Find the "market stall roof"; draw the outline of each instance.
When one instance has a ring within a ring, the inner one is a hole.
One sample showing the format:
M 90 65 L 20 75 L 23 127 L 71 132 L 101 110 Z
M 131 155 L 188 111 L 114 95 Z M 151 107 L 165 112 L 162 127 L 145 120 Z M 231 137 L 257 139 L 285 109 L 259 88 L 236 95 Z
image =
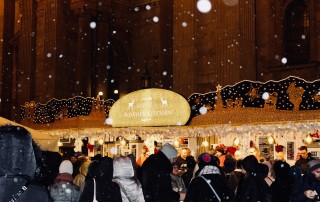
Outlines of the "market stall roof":
M 114 104 L 114 100 L 100 100 L 99 97 L 95 98 L 85 98 L 79 96 L 63 100 L 52 99 L 45 104 L 36 103 L 33 101 L 22 106 L 22 124 L 38 130 L 42 130 L 46 134 L 53 134 L 60 137 L 71 136 L 75 137 L 99 135 L 104 134 L 114 136 L 121 134 L 162 134 L 166 136 L 186 136 L 193 137 L 197 136 L 204 137 L 209 135 L 226 134 L 231 131 L 238 133 L 241 131 L 252 130 L 263 128 L 263 131 L 268 132 L 278 129 L 289 131 L 299 130 L 299 132 L 308 133 L 318 129 L 320 117 L 320 80 L 309 82 L 296 77 L 289 77 L 280 81 L 256 82 L 244 80 L 231 86 L 217 86 L 217 91 L 210 92 L 202 94 L 198 93 L 193 94 L 187 99 L 191 109 L 191 116 L 187 126 L 180 126 L 146 127 L 115 128 L 107 124 L 107 118 Z M 121 107 L 125 112 L 132 112 L 131 105 L 133 101 L 128 102 Z M 165 102 L 161 100 L 161 109 L 166 109 L 170 103 Z M 144 108 L 145 105 L 140 104 L 135 107 Z M 138 115 L 144 115 L 144 113 L 138 113 Z M 180 109 L 178 105 L 176 109 Z
M 31 134 L 34 141 L 40 146 L 41 150 L 46 151 L 59 151 L 58 146 L 59 137 L 50 135 L 49 134 L 45 134 L 42 132 L 32 129 L 28 127 L 14 122 L 9 120 L 2 117 L 0 117 L 0 124 L 2 125 L 9 124 L 26 128 Z

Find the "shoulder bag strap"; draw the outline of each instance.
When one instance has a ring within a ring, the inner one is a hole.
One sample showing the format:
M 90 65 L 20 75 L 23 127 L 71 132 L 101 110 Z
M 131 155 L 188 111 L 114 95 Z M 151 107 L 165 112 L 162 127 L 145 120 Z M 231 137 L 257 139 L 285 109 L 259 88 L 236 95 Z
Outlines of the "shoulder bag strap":
M 93 200 L 93 202 L 98 202 L 96 199 L 96 183 L 95 178 L 93 178 L 94 186 Z
M 218 195 L 215 190 L 207 180 L 206 178 L 200 175 L 199 178 L 200 176 L 203 180 L 207 181 L 206 182 L 209 186 L 217 198 L 219 202 L 221 202 L 221 200 L 219 196 Z
M 27 180 L 26 184 L 22 186 L 20 190 L 14 195 L 13 196 L 11 200 L 9 200 L 9 202 L 13 202 L 17 200 L 27 189 L 31 181 L 32 180 Z

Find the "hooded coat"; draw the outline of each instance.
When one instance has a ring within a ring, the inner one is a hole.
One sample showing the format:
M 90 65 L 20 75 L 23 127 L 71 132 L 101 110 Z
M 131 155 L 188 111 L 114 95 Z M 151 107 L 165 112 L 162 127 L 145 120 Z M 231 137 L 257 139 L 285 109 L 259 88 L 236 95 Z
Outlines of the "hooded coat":
M 113 177 L 113 181 L 117 183 L 120 187 L 122 199 L 123 202 L 145 202 L 144 198 L 141 185 L 137 178 L 135 176 L 134 169 L 132 163 L 132 162 L 129 157 L 119 156 L 115 158 L 113 164 L 114 168 Z
M 26 202 L 24 201 L 33 202 L 44 202 L 49 201 L 50 197 L 47 190 L 41 186 L 37 184 L 31 182 L 34 176 L 37 167 L 33 143 L 31 135 L 26 129 L 22 127 L 9 125 L 5 125 L 0 127 L 0 163 L 0 200 L 5 202 L 11 200 L 13 195 L 17 194 L 19 190 L 29 182 L 29 185 L 27 186 L 27 190 L 22 193 L 15 202 Z
M 100 202 L 122 202 L 120 188 L 118 184 L 112 181 L 113 175 L 113 162 L 111 158 L 107 157 L 102 157 L 101 159 L 92 161 L 88 168 L 88 173 L 86 177 L 84 189 L 81 195 L 79 202 L 92 202 L 94 194 L 94 184 L 93 177 L 96 182 L 96 200 Z
M 171 178 L 170 174 L 172 171 L 172 166 L 169 160 L 164 153 L 160 150 L 158 154 L 154 154 L 150 155 L 148 159 L 143 163 L 141 171 L 141 175 L 142 179 L 140 181 L 142 185 L 144 197 L 146 202 L 167 202 L 178 201 L 180 197 L 179 193 L 173 191 L 172 189 Z

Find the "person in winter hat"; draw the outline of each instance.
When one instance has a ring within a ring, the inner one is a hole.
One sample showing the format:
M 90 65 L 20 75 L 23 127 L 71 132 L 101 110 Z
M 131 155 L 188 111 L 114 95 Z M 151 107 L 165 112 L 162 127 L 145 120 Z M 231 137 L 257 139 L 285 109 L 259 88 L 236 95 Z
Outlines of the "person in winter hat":
M 135 176 L 134 170 L 131 159 L 129 157 L 123 156 L 117 156 L 114 158 L 113 165 L 114 170 L 113 175 L 113 181 L 117 183 L 120 187 L 121 192 L 122 202 L 145 202 L 144 198 L 141 185 L 137 178 Z
M 153 154 L 148 157 L 144 162 L 141 168 L 141 175 L 138 175 L 142 178 L 138 180 L 142 183 L 143 194 L 146 202 L 170 202 L 177 201 L 184 198 L 184 194 L 180 194 L 172 190 L 171 178 L 170 174 L 172 171 L 172 167 L 171 163 L 177 155 L 177 151 L 171 144 L 165 143 L 162 147 L 157 154 Z
M 224 176 L 222 171 L 219 167 L 219 161 L 218 157 L 211 155 L 208 153 L 202 153 L 198 158 L 199 169 L 197 172 L 197 176 L 191 182 L 187 190 L 186 196 L 184 202 L 191 202 L 198 201 L 196 202 L 215 201 L 230 201 L 233 197 L 232 189 L 231 191 L 227 184 L 226 178 Z
M 95 199 L 100 202 L 108 201 L 109 202 L 120 202 L 122 201 L 120 188 L 118 184 L 112 181 L 113 175 L 113 160 L 109 157 L 103 157 L 97 160 L 93 160 L 90 164 L 88 168 L 88 172 L 86 177 L 84 189 L 81 195 L 79 202 L 91 202 Z
M 69 202 L 78 202 L 80 197 L 81 191 L 79 187 L 74 184 L 73 183 L 73 176 L 72 178 L 73 170 L 73 166 L 70 160 L 63 160 L 59 167 L 59 174 L 56 178 L 54 184 L 50 185 L 49 188 L 50 193 L 52 198 L 54 202 L 68 201 Z
M 24 127 L 18 126 L 14 126 L 9 124 L 7 125 L 0 126 L 0 148 L 2 148 L 0 154 L 0 160 L 1 164 L 0 169 L 0 201 L 7 202 L 16 198 L 15 202 L 45 202 L 49 201 L 50 197 L 48 193 L 41 183 L 40 178 L 39 180 L 40 171 L 39 167 L 41 163 L 37 164 L 37 159 L 41 159 L 41 151 L 37 145 L 32 141 L 32 137 L 29 131 L 27 131 Z M 24 186 L 26 190 L 21 188 Z
M 304 177 L 305 178 L 304 183 L 304 189 L 303 189 L 305 197 L 306 197 L 305 201 L 320 201 L 320 196 L 319 198 L 320 192 L 320 161 L 319 159 L 315 159 L 308 162 L 309 167 L 310 167 Z

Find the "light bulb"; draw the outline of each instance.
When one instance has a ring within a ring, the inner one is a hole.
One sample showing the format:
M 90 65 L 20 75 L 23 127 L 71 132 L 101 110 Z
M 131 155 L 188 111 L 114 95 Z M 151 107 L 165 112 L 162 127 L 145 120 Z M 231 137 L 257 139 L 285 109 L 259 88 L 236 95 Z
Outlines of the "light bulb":
M 173 144 L 174 144 L 175 147 L 179 147 L 179 141 L 176 139 Z
M 240 139 L 237 137 L 235 137 L 233 141 L 233 145 L 235 146 L 239 146 L 240 142 Z
M 271 135 L 270 135 L 267 140 L 268 142 L 268 144 L 274 144 L 275 142 L 275 140 L 273 136 Z
M 312 139 L 311 135 L 309 133 L 308 136 L 307 134 L 304 140 L 306 142 L 304 143 L 311 144 L 313 140 Z
M 203 148 L 204 147 L 208 147 L 209 145 L 209 143 L 206 138 L 202 143 Z
M 121 145 L 124 146 L 126 145 L 126 140 L 124 139 L 123 138 L 120 142 Z

